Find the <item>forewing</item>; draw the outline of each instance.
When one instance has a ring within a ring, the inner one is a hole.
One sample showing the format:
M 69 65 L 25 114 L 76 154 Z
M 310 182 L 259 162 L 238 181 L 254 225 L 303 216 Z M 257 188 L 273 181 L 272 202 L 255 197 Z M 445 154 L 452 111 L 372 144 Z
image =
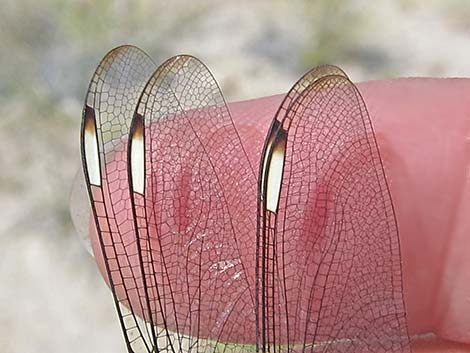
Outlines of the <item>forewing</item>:
M 150 352 L 151 338 L 146 324 L 134 313 L 145 313 L 146 301 L 143 285 L 142 272 L 138 258 L 137 246 L 131 208 L 126 159 L 126 150 L 130 123 L 139 97 L 145 84 L 155 68 L 151 59 L 138 48 L 130 46 L 121 46 L 108 53 L 99 65 L 93 76 L 87 93 L 83 115 L 81 134 L 81 149 L 84 172 L 94 217 L 99 243 L 94 249 L 97 260 L 105 270 L 105 275 L 112 292 L 129 352 Z
M 195 57 L 183 55 L 169 59 L 157 70 L 145 88 L 132 123 L 129 156 L 133 199 L 147 291 L 150 302 L 152 324 L 156 329 L 158 351 L 193 350 L 197 352 L 227 351 L 232 352 L 253 351 L 255 339 L 254 288 L 254 257 L 256 226 L 256 181 L 250 164 L 218 85 L 206 67 Z
M 357 352 L 409 352 L 409 345 L 403 299 L 399 240 L 394 212 L 381 161 L 368 113 L 359 92 L 345 75 L 329 74 L 319 78 L 314 75 L 308 74 L 296 84 L 279 111 L 273 123 L 263 154 L 260 183 L 258 250 L 261 263 L 259 297 L 264 301 L 259 308 L 259 351 Z

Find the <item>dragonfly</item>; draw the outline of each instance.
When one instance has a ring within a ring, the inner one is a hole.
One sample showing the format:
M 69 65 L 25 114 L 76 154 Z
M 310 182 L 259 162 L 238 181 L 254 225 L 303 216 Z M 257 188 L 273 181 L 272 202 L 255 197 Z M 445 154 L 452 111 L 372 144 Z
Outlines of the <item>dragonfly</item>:
M 187 352 L 312 352 L 411 352 L 403 294 L 399 234 L 391 197 L 370 118 L 359 90 L 340 68 L 328 65 L 316 67 L 305 74 L 285 96 L 273 118 L 261 151 L 252 151 L 237 129 L 219 86 L 208 68 L 193 55 L 177 55 L 158 65 L 141 49 L 127 44 L 111 50 L 102 60 L 93 75 L 85 99 L 80 138 L 83 169 L 97 238 L 94 254 L 112 293 L 128 353 Z M 249 158 L 257 153 L 261 156 L 257 163 Z

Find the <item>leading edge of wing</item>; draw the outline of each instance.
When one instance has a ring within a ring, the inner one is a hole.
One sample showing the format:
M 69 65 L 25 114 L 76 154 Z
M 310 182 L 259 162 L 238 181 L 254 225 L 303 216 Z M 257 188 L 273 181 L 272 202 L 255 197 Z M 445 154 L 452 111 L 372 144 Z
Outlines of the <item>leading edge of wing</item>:
M 267 134 L 261 155 L 261 160 L 259 170 L 258 185 L 259 197 L 263 197 L 266 188 L 267 176 L 266 164 L 271 158 L 273 143 L 280 127 L 287 114 L 287 111 L 291 109 L 293 103 L 302 96 L 303 92 L 307 90 L 320 80 L 326 77 L 339 76 L 349 79 L 345 72 L 337 66 L 331 65 L 321 65 L 309 71 L 298 80 L 289 91 L 284 98 L 281 104 L 276 112 Z
M 129 292 L 139 290 L 139 269 L 134 266 L 129 259 L 133 254 L 132 224 L 128 214 L 129 193 L 125 170 L 125 152 L 128 129 L 137 100 L 145 83 L 154 69 L 155 65 L 148 55 L 137 47 L 125 45 L 111 50 L 101 61 L 92 77 L 85 100 L 80 139 L 81 143 L 82 162 L 89 196 L 98 236 L 100 252 L 95 254 L 98 262 L 107 274 L 103 274 L 111 289 L 128 350 L 135 353 L 149 352 L 148 345 L 144 338 L 146 329 L 135 315 L 133 305 L 146 306 L 141 302 L 131 302 Z

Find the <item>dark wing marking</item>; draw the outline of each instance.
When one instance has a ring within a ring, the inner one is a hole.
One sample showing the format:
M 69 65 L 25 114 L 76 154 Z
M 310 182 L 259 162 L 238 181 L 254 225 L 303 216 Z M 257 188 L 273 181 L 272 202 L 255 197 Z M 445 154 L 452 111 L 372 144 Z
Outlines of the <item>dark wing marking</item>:
M 134 46 L 121 46 L 109 52 L 100 63 L 93 76 L 87 93 L 83 115 L 81 134 L 81 147 L 83 166 L 100 245 L 101 254 L 96 254 L 99 262 L 104 262 L 105 276 L 112 291 L 121 324 L 129 352 L 150 352 L 151 338 L 146 324 L 134 313 L 143 311 L 147 304 L 143 288 L 142 271 L 139 263 L 131 208 L 127 176 L 126 151 L 129 125 L 138 99 L 146 82 L 155 69 L 154 62 L 143 52 Z
M 409 344 L 403 300 L 399 239 L 393 207 L 370 120 L 364 103 L 358 91 L 345 75 L 332 72 L 318 76 L 313 70 L 302 78 L 287 96 L 274 120 L 264 149 L 259 181 L 260 197 L 258 207 L 258 332 L 258 351 L 360 352 L 409 352 Z
M 254 263 L 256 216 L 253 212 L 256 202 L 256 179 L 217 83 L 204 64 L 192 56 L 182 55 L 171 58 L 159 67 L 147 84 L 140 99 L 132 124 L 129 151 L 130 178 L 134 211 L 144 272 L 147 295 L 150 299 L 151 325 L 155 327 L 157 351 L 235 352 L 254 351 L 255 334 L 254 289 Z

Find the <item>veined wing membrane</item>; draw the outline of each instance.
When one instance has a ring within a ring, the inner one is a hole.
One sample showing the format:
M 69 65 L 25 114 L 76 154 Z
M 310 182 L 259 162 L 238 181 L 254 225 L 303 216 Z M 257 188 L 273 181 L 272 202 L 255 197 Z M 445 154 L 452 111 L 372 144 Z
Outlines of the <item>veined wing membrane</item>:
M 258 308 L 260 332 L 257 346 L 260 351 L 359 352 L 410 352 L 403 300 L 399 241 L 394 212 L 379 153 L 366 107 L 356 87 L 343 75 L 332 74 L 319 77 L 308 74 L 296 84 L 274 120 L 263 154 L 265 160 L 261 168 L 258 228 L 259 234 L 258 251 L 260 264 L 258 296 L 265 301 Z
M 99 240 L 99 244 L 94 249 L 97 260 L 107 272 L 103 275 L 107 280 L 112 292 L 129 352 L 142 353 L 151 352 L 152 336 L 146 323 L 134 313 L 145 313 L 148 306 L 143 285 L 142 271 L 138 257 L 137 244 L 134 230 L 127 176 L 126 154 L 128 131 L 137 101 L 145 84 L 155 69 L 154 63 L 144 52 L 134 46 L 121 46 L 108 53 L 100 63 L 93 76 L 87 93 L 83 115 L 81 135 L 81 147 L 84 172 Z
M 263 151 L 260 171 L 259 176 L 259 188 L 261 196 L 264 192 L 264 188 L 268 186 L 267 182 L 268 170 L 266 170 L 268 160 L 270 160 L 271 156 L 274 139 L 276 135 L 275 130 L 279 128 L 278 117 L 284 116 L 291 106 L 303 91 L 320 79 L 327 76 L 338 75 L 347 78 L 347 76 L 344 71 L 337 67 L 332 65 L 321 65 L 311 70 L 307 73 L 298 81 L 294 85 L 284 98 L 273 120 L 268 132 Z
M 268 342 L 275 339 L 274 325 L 268 322 L 275 322 L 273 305 L 274 285 L 274 256 L 273 252 L 275 239 L 269 235 L 271 231 L 267 230 L 270 226 L 268 219 L 269 215 L 277 212 L 280 191 L 284 168 L 287 133 L 280 128 L 280 123 L 295 102 L 302 94 L 306 90 L 319 80 L 328 76 L 335 75 L 348 78 L 344 71 L 334 65 L 322 65 L 311 70 L 298 80 L 284 98 L 269 128 L 263 149 L 260 166 L 258 183 L 259 197 L 257 210 L 258 214 L 257 235 L 257 248 L 256 287 L 257 349 L 263 351 L 269 349 Z
M 135 217 L 143 265 L 147 295 L 150 299 L 151 325 L 157 328 L 157 351 L 234 352 L 253 351 L 255 342 L 254 280 L 256 216 L 253 211 L 256 203 L 256 179 L 218 85 L 206 67 L 197 58 L 181 55 L 166 61 L 154 74 L 143 91 L 132 123 L 129 152 L 130 176 Z

